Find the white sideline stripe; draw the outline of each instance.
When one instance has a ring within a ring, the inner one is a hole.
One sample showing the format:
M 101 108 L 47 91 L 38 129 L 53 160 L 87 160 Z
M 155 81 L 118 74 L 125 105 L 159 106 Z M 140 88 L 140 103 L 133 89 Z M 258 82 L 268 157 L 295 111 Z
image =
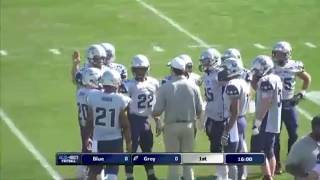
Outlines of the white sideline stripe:
M 309 47 L 312 48 L 317 48 L 317 46 L 310 42 L 305 42 L 304 44 Z
M 8 54 L 6 50 L 0 50 L 0 55 L 3 56 L 7 56 Z
M 8 117 L 2 109 L 1 107 L 0 110 L 0 116 L 3 121 L 8 127 L 12 133 L 16 136 L 29 152 L 33 155 L 36 160 L 38 160 L 41 165 L 50 175 L 53 179 L 57 180 L 61 180 L 63 179 L 59 173 L 53 169 L 53 168 L 43 156 L 34 146 L 22 133 L 15 125 L 12 120 Z
M 253 44 L 254 46 L 255 47 L 259 49 L 267 49 L 267 47 L 259 43 L 255 43 Z
M 313 117 L 312 116 L 311 114 L 298 106 L 297 107 L 297 111 L 298 109 L 299 113 L 306 117 L 307 119 L 311 121 Z
M 200 45 L 206 47 L 206 48 L 210 47 L 209 44 L 208 44 L 202 40 L 198 37 L 192 34 L 187 30 L 179 25 L 179 24 L 170 18 L 165 15 L 161 12 L 152 6 L 148 4 L 142 0 L 135 0 L 145 8 L 151 11 L 162 19 L 164 20 L 179 31 L 183 33 L 192 39 Z
M 62 53 L 57 49 L 49 49 L 49 53 L 50 52 L 56 55 L 60 55 Z
M 139 3 L 144 7 L 149 10 L 151 11 L 158 16 L 169 23 L 172 26 L 189 37 L 195 41 L 201 46 L 203 46 L 207 48 L 210 47 L 209 44 L 204 41 L 198 37 L 190 33 L 190 32 L 183 28 L 177 23 L 170 18 L 166 16 L 162 13 L 152 6 L 146 3 L 142 0 L 135 0 Z M 311 117 L 309 113 L 304 110 L 300 108 L 299 107 L 299 112 L 306 117 L 306 118 L 311 119 Z M 258 43 L 255 43 L 254 46 L 258 48 L 267 49 L 266 47 Z
M 164 49 L 159 46 L 154 45 L 153 48 L 154 51 L 159 52 L 164 52 Z
M 319 106 L 320 106 L 320 91 L 312 91 L 307 93 L 305 94 L 307 95 L 305 95 L 307 99 L 311 101 Z

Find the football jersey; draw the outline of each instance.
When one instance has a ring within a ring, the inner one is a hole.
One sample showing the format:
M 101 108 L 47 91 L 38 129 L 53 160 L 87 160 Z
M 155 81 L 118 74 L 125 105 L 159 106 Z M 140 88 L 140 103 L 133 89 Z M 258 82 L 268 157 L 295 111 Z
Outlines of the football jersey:
M 282 66 L 276 65 L 274 69 L 275 74 L 276 74 L 280 77 L 282 82 L 283 82 L 283 91 L 282 98 L 285 100 L 291 99 L 294 95 L 295 86 L 296 80 L 296 75 L 304 71 L 304 66 L 302 62 L 300 61 L 289 60 L 284 66 Z
M 282 102 L 281 104 L 282 96 L 282 90 L 283 86 L 280 77 L 277 75 L 272 73 L 262 77 L 258 81 L 256 94 L 257 110 L 259 110 L 259 105 L 262 101 L 262 97 L 268 95 L 272 95 L 272 102 L 270 107 L 269 108 L 267 116 L 266 128 L 265 132 L 276 133 L 280 133 L 281 116 L 281 112 Z
M 99 91 L 100 90 L 84 88 L 79 88 L 76 94 L 77 105 L 78 109 L 78 117 L 79 123 L 81 127 L 85 127 L 87 122 L 87 118 L 88 108 L 87 100 L 88 94 L 95 91 Z
M 122 138 L 122 130 L 120 126 L 119 119 L 119 115 L 121 110 L 125 109 L 130 101 L 130 98 L 126 96 L 119 93 L 106 93 L 98 91 L 93 92 L 89 94 L 87 100 L 89 107 L 93 107 L 93 128 L 94 126 L 93 135 L 93 140 L 99 141 L 106 140 L 113 140 L 117 139 Z
M 206 103 L 205 112 L 206 116 L 217 121 L 223 121 L 223 86 L 219 83 L 218 78 L 218 71 L 214 70 L 204 74 L 203 77 L 204 88 L 205 94 L 205 99 Z
M 132 80 L 128 80 L 125 84 L 127 91 L 128 96 L 130 96 L 131 100 L 129 104 L 129 112 L 132 114 L 138 115 L 140 116 L 149 117 L 152 113 L 153 108 L 156 101 L 156 95 L 157 91 L 159 88 L 159 81 L 151 77 L 147 77 L 146 81 L 140 82 L 133 79 Z
M 234 98 L 239 99 L 240 101 L 239 117 L 240 116 L 244 116 L 246 113 L 248 108 L 249 102 L 249 98 L 250 88 L 245 80 L 241 78 L 237 78 L 239 79 L 233 79 L 228 82 L 225 87 L 225 90 L 223 95 L 224 103 L 224 118 L 228 118 L 231 116 L 230 111 L 231 100 Z

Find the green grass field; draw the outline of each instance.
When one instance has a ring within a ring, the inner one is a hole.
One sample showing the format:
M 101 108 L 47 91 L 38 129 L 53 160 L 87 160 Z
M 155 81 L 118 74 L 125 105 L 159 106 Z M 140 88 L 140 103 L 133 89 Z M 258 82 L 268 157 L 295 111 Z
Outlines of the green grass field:
M 1 9 L 0 13 L 1 29 L 0 40 L 1 60 L 1 108 L 11 119 L 27 138 L 63 178 L 70 179 L 75 178 L 75 167 L 55 167 L 55 153 L 61 151 L 80 151 L 80 140 L 75 99 L 75 88 L 70 80 L 71 56 L 74 49 L 80 49 L 83 55 L 86 47 L 90 44 L 98 42 L 112 42 L 117 48 L 117 61 L 128 66 L 132 56 L 138 53 L 146 54 L 151 59 L 151 74 L 159 79 L 170 72 L 164 65 L 177 54 L 190 53 L 197 67 L 199 54 L 204 47 L 195 48 L 199 43 L 170 24 L 134 0 L 94 0 L 90 1 L 80 0 L 0 0 Z M 319 57 L 320 35 L 320 1 L 316 0 L 269 0 L 265 1 L 253 0 L 240 0 L 236 1 L 228 0 L 185 0 L 181 1 L 161 0 L 145 0 L 150 4 L 204 42 L 222 51 L 230 47 L 235 47 L 240 49 L 246 65 L 258 54 L 270 54 L 270 48 L 277 40 L 286 40 L 292 43 L 294 50 L 293 55 L 294 59 L 301 59 L 305 63 L 306 70 L 314 77 L 310 90 L 319 92 L 320 82 L 318 77 L 320 64 Z M 6 180 L 23 179 L 53 179 L 10 130 L 5 123 L 1 120 L 0 159 L 0 179 Z M 196 166 L 195 173 L 197 179 L 212 179 L 214 172 L 214 166 Z M 196 152 L 205 152 L 209 150 L 209 143 L 204 133 L 200 132 L 197 138 Z M 320 113 L 320 106 L 310 101 L 306 100 L 299 106 L 312 115 Z M 300 114 L 299 134 L 304 136 L 310 129 L 309 120 L 304 116 Z M 162 137 L 155 138 L 154 151 L 159 152 L 164 151 Z M 135 176 L 136 180 L 145 179 L 145 173 L 143 167 L 135 167 Z M 282 158 L 284 163 L 286 155 L 286 131 L 282 132 Z M 162 180 L 166 177 L 166 167 L 160 166 L 155 171 Z M 259 174 L 259 169 L 255 167 L 250 167 L 250 179 L 256 179 Z M 287 174 L 283 174 L 275 179 L 293 179 Z M 58 49 L 61 54 L 57 55 L 50 53 L 48 49 Z M 264 45 L 267 49 L 261 49 L 254 47 L 255 42 Z M 153 49 L 155 45 L 165 50 L 159 53 Z M 309 42 L 319 47 L 311 48 L 304 43 Z M 120 169 L 120 179 L 124 179 L 124 170 Z M 249 114 L 248 118 L 251 124 L 253 116 Z

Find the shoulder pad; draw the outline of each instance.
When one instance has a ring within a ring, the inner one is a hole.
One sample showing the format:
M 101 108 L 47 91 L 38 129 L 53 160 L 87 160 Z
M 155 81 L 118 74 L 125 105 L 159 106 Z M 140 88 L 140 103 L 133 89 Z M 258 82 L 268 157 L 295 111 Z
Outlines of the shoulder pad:
M 267 91 L 274 90 L 274 88 L 270 81 L 266 80 L 267 81 L 262 81 L 260 85 L 260 89 L 263 91 Z
M 236 96 L 240 95 L 240 91 L 239 90 L 234 84 L 229 84 L 231 85 L 227 85 L 226 90 L 226 94 L 230 96 Z
M 304 65 L 302 61 L 296 61 L 295 65 L 296 63 L 296 67 L 297 71 L 301 72 L 304 71 Z

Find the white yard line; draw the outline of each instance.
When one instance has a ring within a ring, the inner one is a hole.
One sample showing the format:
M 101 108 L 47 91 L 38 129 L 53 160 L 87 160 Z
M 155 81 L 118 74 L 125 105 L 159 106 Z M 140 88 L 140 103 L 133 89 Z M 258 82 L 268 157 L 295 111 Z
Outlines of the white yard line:
M 49 53 L 50 52 L 55 55 L 60 55 L 62 53 L 57 49 L 49 49 Z
M 299 113 L 306 117 L 307 119 L 311 121 L 313 117 L 310 113 L 303 109 L 298 106 L 297 107 L 297 111 L 298 109 Z
M 50 175 L 53 179 L 57 180 L 61 180 L 63 179 L 60 174 L 56 171 L 54 169 L 48 162 L 45 158 L 35 147 L 23 134 L 15 125 L 12 120 L 8 117 L 4 111 L 0 107 L 0 116 L 2 120 L 8 127 L 12 133 L 16 136 L 29 152 L 33 155 L 36 160 L 38 160 L 41 165 Z
M 253 44 L 254 46 L 255 47 L 259 49 L 267 49 L 267 47 L 259 43 L 255 43 Z
M 3 56 L 7 56 L 8 54 L 6 50 L 0 50 L 0 55 Z
M 207 48 L 211 46 L 210 45 L 198 37 L 192 34 L 187 30 L 182 27 L 176 22 L 167 16 L 165 15 L 154 7 L 152 5 L 148 4 L 142 0 L 136 0 L 137 2 L 145 8 L 149 10 L 159 17 L 164 20 L 168 23 L 173 27 L 179 31 L 183 33 L 192 39 L 196 42 L 197 42 L 199 46 L 202 46 Z M 307 118 L 310 119 L 311 117 L 309 113 L 304 110 L 300 108 L 299 107 L 299 112 Z M 267 49 L 267 47 L 262 45 L 258 43 L 255 43 L 254 46 L 260 49 Z
M 205 48 L 208 46 L 205 46 L 197 44 L 195 45 L 188 45 L 189 48 Z M 217 45 L 209 45 L 209 47 L 217 47 Z
M 307 93 L 306 93 L 305 97 L 307 97 L 305 98 L 311 101 L 319 106 L 320 106 L 320 91 L 311 91 Z
M 155 45 L 153 45 L 153 50 L 157 52 L 164 52 L 164 49 L 159 46 Z
M 206 47 L 206 48 L 210 47 L 209 44 L 208 44 L 198 37 L 194 35 L 187 30 L 181 26 L 176 22 L 172 19 L 165 15 L 161 12 L 152 6 L 153 5 L 148 4 L 142 0 L 136 0 L 137 2 L 145 8 L 149 10 L 158 16 L 162 19 L 164 20 L 172 26 L 179 31 L 183 33 L 192 39 L 200 45 Z
M 305 42 L 304 44 L 309 47 L 312 48 L 317 48 L 317 46 L 310 42 Z

